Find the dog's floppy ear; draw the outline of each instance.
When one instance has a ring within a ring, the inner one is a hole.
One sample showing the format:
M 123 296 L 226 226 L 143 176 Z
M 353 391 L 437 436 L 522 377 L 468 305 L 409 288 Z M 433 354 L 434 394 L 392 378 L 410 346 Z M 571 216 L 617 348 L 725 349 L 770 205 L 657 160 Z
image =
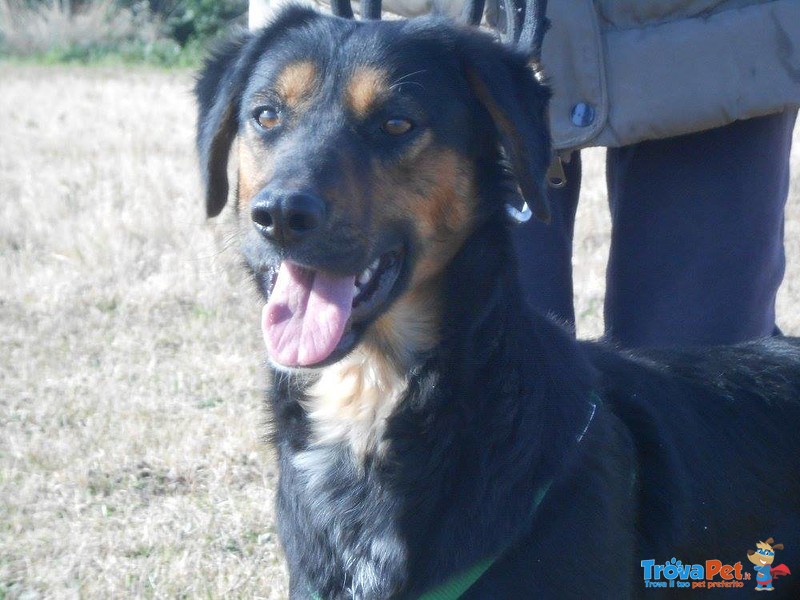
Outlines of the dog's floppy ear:
M 283 11 L 272 23 L 257 33 L 243 32 L 217 49 L 206 62 L 199 76 L 194 90 L 198 105 L 197 137 L 196 142 L 205 191 L 207 216 L 212 217 L 219 215 L 227 200 L 228 188 L 227 168 L 230 149 L 238 131 L 238 121 L 242 98 L 250 76 L 259 59 L 269 48 L 278 36 L 288 29 L 308 23 L 319 15 L 310 9 L 293 6 Z
M 244 33 L 222 46 L 206 61 L 195 86 L 195 94 L 198 104 L 197 138 L 196 142 L 205 191 L 207 217 L 213 217 L 219 214 L 226 203 L 228 191 L 227 168 L 230 149 L 238 129 L 238 114 L 244 83 L 237 75 L 237 68 L 244 50 L 251 41 L 253 34 Z
M 550 221 L 550 209 L 547 197 L 546 172 L 551 160 L 551 147 L 547 116 L 547 108 L 550 95 L 549 90 L 537 80 L 525 56 L 494 42 L 471 36 L 467 40 L 463 66 L 469 85 L 477 99 L 489 113 L 495 125 L 524 199 L 538 219 L 546 223 Z

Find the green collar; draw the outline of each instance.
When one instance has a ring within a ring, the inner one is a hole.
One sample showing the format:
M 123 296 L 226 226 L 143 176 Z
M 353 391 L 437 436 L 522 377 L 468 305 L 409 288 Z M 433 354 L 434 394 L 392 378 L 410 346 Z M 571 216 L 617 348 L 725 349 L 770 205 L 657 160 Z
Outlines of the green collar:
M 419 596 L 418 600 L 458 600 L 481 578 L 505 551 L 505 548 L 495 555 L 484 559 L 480 561 L 468 569 L 458 574 Z M 596 392 L 592 391 L 590 396 L 591 412 L 586 424 L 582 431 L 576 439 L 579 445 L 596 415 L 597 404 L 602 404 L 602 400 Z M 540 487 L 534 498 L 532 509 L 534 515 L 546 496 L 552 484 L 552 479 Z M 322 600 L 318 593 L 312 593 L 312 600 Z
M 480 579 L 483 575 L 494 563 L 500 555 L 484 559 L 469 569 L 453 577 L 429 591 L 420 596 L 418 600 L 456 600 L 462 596 L 470 587 Z
M 505 551 L 501 551 L 497 554 L 482 560 L 467 570 L 453 577 L 420 596 L 418 600 L 457 600 L 463 596 L 497 560 Z M 547 481 L 538 491 L 534 499 L 532 513 L 536 512 L 543 501 L 553 481 Z

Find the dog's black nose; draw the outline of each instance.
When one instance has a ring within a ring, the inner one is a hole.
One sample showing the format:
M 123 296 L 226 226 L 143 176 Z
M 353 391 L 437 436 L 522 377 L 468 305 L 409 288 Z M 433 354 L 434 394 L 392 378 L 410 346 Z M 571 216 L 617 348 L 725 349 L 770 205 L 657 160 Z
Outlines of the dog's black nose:
M 260 195 L 254 200 L 251 210 L 251 217 L 255 227 L 266 239 L 284 245 L 290 245 L 300 242 L 321 227 L 325 219 L 326 207 L 323 200 L 311 194 L 299 192 L 286 192 L 280 191 Z

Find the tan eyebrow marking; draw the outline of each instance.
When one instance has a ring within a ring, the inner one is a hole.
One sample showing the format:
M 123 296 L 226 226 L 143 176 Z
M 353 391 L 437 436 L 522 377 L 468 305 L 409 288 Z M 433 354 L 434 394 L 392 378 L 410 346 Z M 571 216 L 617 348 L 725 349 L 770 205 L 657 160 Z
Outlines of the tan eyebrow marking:
M 308 99 L 316 86 L 317 82 L 317 67 L 312 61 L 304 60 L 291 63 L 283 69 L 277 79 L 275 88 L 280 97 L 288 106 L 295 107 Z
M 357 117 L 365 117 L 380 102 L 388 96 L 390 89 L 387 72 L 381 69 L 373 67 L 360 67 L 355 70 L 349 81 L 345 91 L 345 103 Z

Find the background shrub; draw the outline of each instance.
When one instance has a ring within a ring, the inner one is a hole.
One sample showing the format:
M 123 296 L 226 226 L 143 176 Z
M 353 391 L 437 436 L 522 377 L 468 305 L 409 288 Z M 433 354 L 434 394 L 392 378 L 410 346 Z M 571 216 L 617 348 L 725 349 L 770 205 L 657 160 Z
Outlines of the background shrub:
M 177 42 L 182 45 L 194 42 L 203 42 L 216 37 L 228 29 L 231 23 L 238 22 L 243 23 L 248 7 L 248 0 L 150 0 L 150 10 L 159 15 L 163 19 L 170 37 Z
M 245 24 L 248 0 L 0 0 L 0 53 L 7 56 L 30 58 L 47 62 L 145 62 L 163 65 L 195 64 L 210 41 L 222 35 L 234 24 Z

